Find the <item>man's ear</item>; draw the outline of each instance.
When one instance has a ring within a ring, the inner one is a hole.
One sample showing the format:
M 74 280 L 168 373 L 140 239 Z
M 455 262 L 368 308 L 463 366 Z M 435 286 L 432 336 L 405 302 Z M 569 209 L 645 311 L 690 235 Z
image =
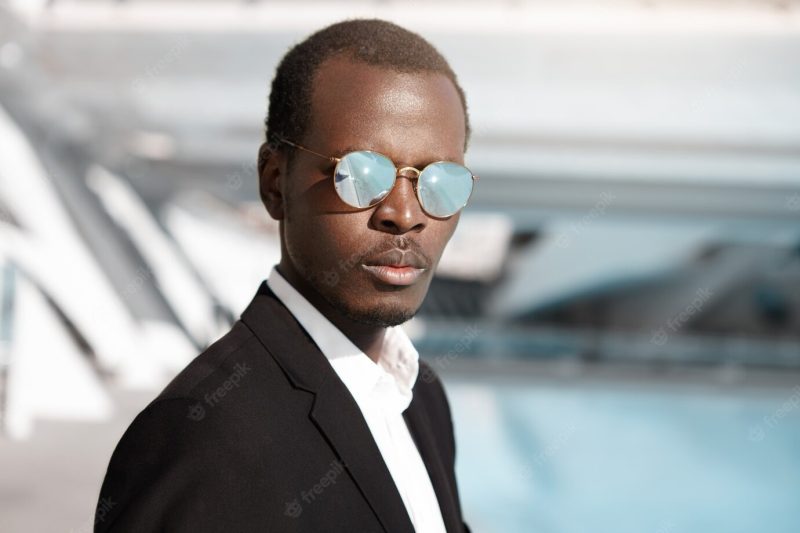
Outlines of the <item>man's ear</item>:
M 284 196 L 282 187 L 285 168 L 284 157 L 282 153 L 269 143 L 266 142 L 261 145 L 258 155 L 258 166 L 260 194 L 262 201 L 271 217 L 276 220 L 283 220 L 285 211 L 284 208 Z

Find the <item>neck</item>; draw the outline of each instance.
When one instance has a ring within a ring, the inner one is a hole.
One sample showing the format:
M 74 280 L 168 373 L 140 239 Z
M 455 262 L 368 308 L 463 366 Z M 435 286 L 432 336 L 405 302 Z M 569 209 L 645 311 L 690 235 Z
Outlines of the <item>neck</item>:
M 348 338 L 352 343 L 366 354 L 373 362 L 378 363 L 386 332 L 386 328 L 357 322 L 346 316 L 328 302 L 310 284 L 282 259 L 277 268 L 280 274 L 324 316 Z

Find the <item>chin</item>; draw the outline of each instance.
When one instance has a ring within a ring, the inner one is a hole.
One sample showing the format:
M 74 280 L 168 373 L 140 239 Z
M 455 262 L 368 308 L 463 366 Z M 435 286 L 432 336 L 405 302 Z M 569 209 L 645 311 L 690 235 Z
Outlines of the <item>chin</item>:
M 359 314 L 351 317 L 351 319 L 359 323 L 366 325 L 386 328 L 400 325 L 413 318 L 414 313 L 404 314 L 367 313 L 369 314 Z
M 347 317 L 357 323 L 373 326 L 384 327 L 390 327 L 402 324 L 413 318 L 420 306 L 411 306 L 399 304 L 381 304 L 369 303 L 367 308 L 355 307 L 338 302 L 333 304 Z

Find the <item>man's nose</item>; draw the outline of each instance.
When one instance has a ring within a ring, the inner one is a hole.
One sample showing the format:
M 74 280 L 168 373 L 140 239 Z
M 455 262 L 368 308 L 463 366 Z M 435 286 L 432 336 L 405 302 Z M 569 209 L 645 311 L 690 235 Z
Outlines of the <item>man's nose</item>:
M 387 197 L 377 205 L 372 217 L 373 224 L 379 230 L 395 234 L 403 234 L 410 231 L 420 231 L 427 225 L 427 217 L 420 205 L 414 190 L 414 180 L 409 176 L 398 175 L 393 188 Z

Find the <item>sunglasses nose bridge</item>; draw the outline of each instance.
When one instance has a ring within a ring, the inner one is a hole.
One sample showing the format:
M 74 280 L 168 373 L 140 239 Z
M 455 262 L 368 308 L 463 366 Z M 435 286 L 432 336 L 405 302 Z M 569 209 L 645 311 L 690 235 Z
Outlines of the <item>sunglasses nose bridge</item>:
M 406 178 L 410 180 L 415 196 L 417 193 L 418 179 L 421 173 L 419 170 L 414 167 L 407 166 L 397 169 L 396 173 L 396 177 L 402 177 Z
M 417 168 L 407 166 L 400 168 L 396 171 L 396 176 L 406 177 L 412 180 L 418 178 L 421 172 Z

